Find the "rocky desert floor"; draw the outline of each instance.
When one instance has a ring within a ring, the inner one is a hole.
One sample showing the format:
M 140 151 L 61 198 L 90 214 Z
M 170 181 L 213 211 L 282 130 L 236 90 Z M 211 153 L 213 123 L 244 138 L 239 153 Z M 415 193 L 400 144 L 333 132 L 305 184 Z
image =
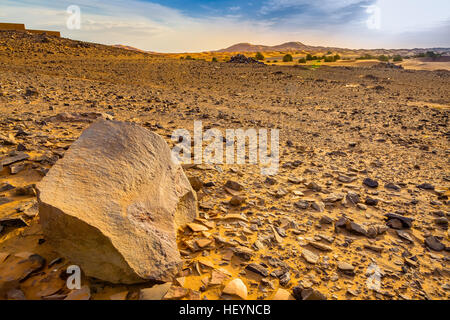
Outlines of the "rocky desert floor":
M 236 299 L 426 299 L 450 299 L 449 247 L 450 145 L 449 140 L 450 72 L 401 70 L 382 67 L 287 67 L 180 60 L 65 39 L 14 32 L 0 32 L 0 286 L 3 299 Z M 202 121 L 204 129 L 263 128 L 280 129 L 280 167 L 277 174 L 269 177 L 261 174 L 259 165 L 186 165 L 185 170 L 199 199 L 199 217 L 194 224 L 178 230 L 179 249 L 184 261 L 184 268 L 172 284 L 114 285 L 84 276 L 82 290 L 69 290 L 65 284 L 67 266 L 72 265 L 47 243 L 40 225 L 34 187 L 88 126 L 99 116 L 137 123 L 161 135 L 172 147 L 171 134 L 177 128 L 192 130 L 194 121 Z

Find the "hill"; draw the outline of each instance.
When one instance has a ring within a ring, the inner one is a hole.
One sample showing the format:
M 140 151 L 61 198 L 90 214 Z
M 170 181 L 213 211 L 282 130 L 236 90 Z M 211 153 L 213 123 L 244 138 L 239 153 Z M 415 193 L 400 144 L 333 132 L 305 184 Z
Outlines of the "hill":
M 295 42 L 288 42 L 278 45 L 273 46 L 261 45 L 255 45 L 248 43 L 239 43 L 224 49 L 217 50 L 216 52 L 226 53 L 227 52 L 297 52 L 302 51 L 310 53 L 329 52 L 334 52 L 342 54 L 355 55 L 362 55 L 366 54 L 377 55 L 385 54 L 389 55 L 393 55 L 397 54 L 405 56 L 412 56 L 420 53 L 424 53 L 428 51 L 432 51 L 446 55 L 450 55 L 450 48 L 425 48 L 403 49 L 354 49 L 334 47 L 316 46 L 307 45 L 299 41 Z

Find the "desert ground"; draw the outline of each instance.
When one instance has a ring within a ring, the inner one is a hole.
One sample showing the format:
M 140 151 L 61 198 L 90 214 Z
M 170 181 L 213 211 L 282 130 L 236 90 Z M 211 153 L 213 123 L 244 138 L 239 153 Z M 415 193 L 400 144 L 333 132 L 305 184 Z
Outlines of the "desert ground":
M 307 66 L 280 66 L 184 60 L 48 36 L 14 32 L 0 32 L 0 289 L 0 299 L 144 299 L 149 297 L 165 299 L 450 299 L 449 240 L 448 228 L 450 185 L 449 146 L 450 71 L 406 70 L 388 68 L 378 63 L 366 66 L 343 66 L 311 68 Z M 280 167 L 276 176 L 263 176 L 258 165 L 194 165 L 184 167 L 198 198 L 199 216 L 193 225 L 177 230 L 177 242 L 184 264 L 176 279 L 161 285 L 150 282 L 136 285 L 114 284 L 83 276 L 83 289 L 70 291 L 65 284 L 67 266 L 73 264 L 53 249 L 42 232 L 34 185 L 40 181 L 97 116 L 138 124 L 160 135 L 172 146 L 171 133 L 178 128 L 192 130 L 194 121 L 202 120 L 204 128 L 230 129 L 235 128 L 280 129 Z M 380 280 L 377 288 L 369 284 Z

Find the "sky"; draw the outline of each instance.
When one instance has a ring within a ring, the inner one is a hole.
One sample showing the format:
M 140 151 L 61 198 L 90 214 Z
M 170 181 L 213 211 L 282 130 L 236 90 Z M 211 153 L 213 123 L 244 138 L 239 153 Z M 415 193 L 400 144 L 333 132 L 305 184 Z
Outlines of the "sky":
M 29 29 L 39 29 L 60 30 L 63 37 L 106 44 L 123 44 L 150 51 L 165 52 L 196 52 L 222 49 L 241 42 L 268 45 L 276 45 L 291 41 L 299 41 L 306 44 L 352 48 L 413 48 L 450 47 L 450 0 L 259 0 L 247 1 L 225 0 L 102 0 L 0 0 L 0 22 L 10 22 L 25 23 Z M 80 9 L 79 20 L 75 10 L 68 10 L 74 6 Z

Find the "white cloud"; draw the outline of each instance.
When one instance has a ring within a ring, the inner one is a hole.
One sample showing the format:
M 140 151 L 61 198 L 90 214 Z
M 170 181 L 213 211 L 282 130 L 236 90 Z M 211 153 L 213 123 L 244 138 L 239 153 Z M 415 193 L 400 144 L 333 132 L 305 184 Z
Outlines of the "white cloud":
M 86 0 L 68 1 L 64 0 L 56 2 L 47 0 L 37 2 L 24 0 L 6 1 L 0 12 L 0 19 L 7 21 L 25 23 L 28 28 L 43 29 L 52 29 L 61 31 L 62 36 L 74 39 L 110 44 L 124 44 L 134 46 L 146 50 L 166 52 L 175 52 L 213 50 L 224 47 L 224 43 L 237 42 L 247 38 L 252 38 L 253 32 L 264 34 L 268 31 L 269 24 L 265 22 L 249 21 L 240 21 L 240 15 L 230 15 L 223 17 L 192 18 L 184 15 L 179 11 L 156 4 L 132 0 L 128 1 L 114 0 L 110 1 Z M 69 15 L 66 12 L 67 7 L 73 4 L 78 5 L 81 9 L 81 30 L 67 30 L 66 25 L 66 20 Z
M 423 9 L 418 0 L 397 0 L 404 5 L 393 5 L 394 1 L 378 0 L 382 13 L 382 29 L 377 31 L 368 30 L 365 26 L 364 16 L 347 15 L 357 11 L 359 3 L 369 4 L 374 1 L 338 0 L 311 1 L 301 0 L 269 0 L 264 3 L 266 13 L 304 4 L 308 6 L 308 12 L 292 14 L 288 17 L 276 16 L 261 19 L 243 18 L 243 13 L 237 9 L 228 11 L 233 14 L 222 16 L 207 16 L 200 18 L 191 17 L 178 10 L 152 3 L 134 0 L 57 0 L 1 0 L 0 21 L 25 23 L 29 28 L 59 30 L 63 37 L 107 44 L 124 44 L 151 51 L 170 52 L 194 52 L 219 49 L 241 42 L 273 45 L 288 41 L 301 41 L 309 44 L 351 47 L 355 48 L 368 47 L 396 47 L 449 46 L 449 40 L 444 37 L 449 24 L 437 23 L 441 20 L 449 22 L 446 0 L 429 0 L 441 5 L 435 8 L 431 3 Z M 82 15 L 81 30 L 68 30 L 66 26 L 67 8 L 71 4 L 79 5 Z M 405 1 L 410 4 L 414 3 L 413 8 L 406 6 Z M 422 26 L 420 30 L 414 29 L 414 25 Z M 434 29 L 439 31 L 433 35 Z
M 314 11 L 327 12 L 333 12 L 360 3 L 366 2 L 368 1 L 356 0 L 324 0 L 320 1 L 300 0 L 269 0 L 264 3 L 261 9 L 261 13 L 266 14 L 275 11 L 288 8 L 294 8 L 303 7 L 306 11 L 310 12 Z

